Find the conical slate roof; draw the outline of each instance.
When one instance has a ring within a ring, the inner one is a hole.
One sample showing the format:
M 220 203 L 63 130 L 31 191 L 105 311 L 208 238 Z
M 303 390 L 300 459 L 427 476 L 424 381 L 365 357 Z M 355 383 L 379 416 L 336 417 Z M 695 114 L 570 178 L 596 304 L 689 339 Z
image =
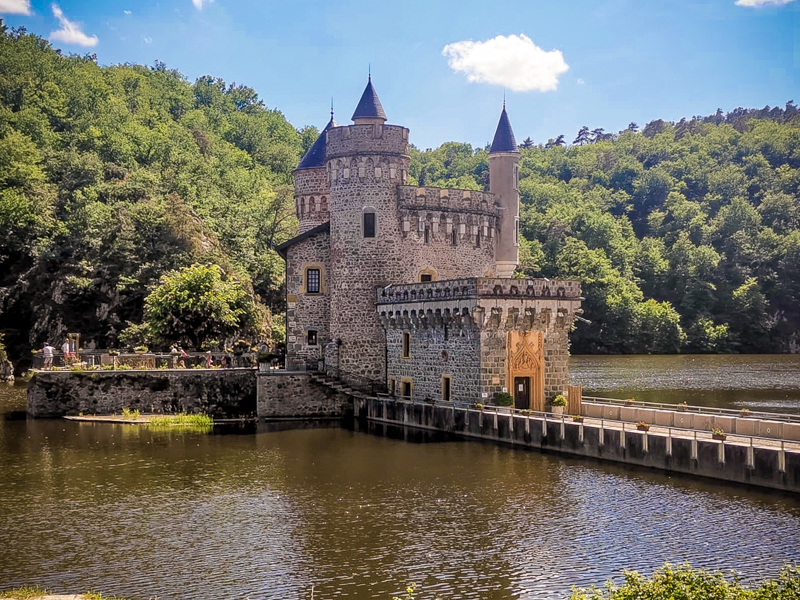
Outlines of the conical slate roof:
M 519 152 L 515 138 L 506 110 L 504 102 L 503 109 L 499 121 L 491 147 L 490 154 L 496 153 Z
M 366 87 L 352 117 L 353 120 L 365 118 L 378 119 L 386 120 L 387 118 L 376 92 L 372 84 L 370 76 Z
M 333 113 L 331 113 L 331 118 L 327 125 L 320 134 L 316 140 L 303 157 L 297 167 L 297 169 L 319 168 L 324 166 L 326 155 L 326 132 L 332 128 L 337 126 L 334 120 Z

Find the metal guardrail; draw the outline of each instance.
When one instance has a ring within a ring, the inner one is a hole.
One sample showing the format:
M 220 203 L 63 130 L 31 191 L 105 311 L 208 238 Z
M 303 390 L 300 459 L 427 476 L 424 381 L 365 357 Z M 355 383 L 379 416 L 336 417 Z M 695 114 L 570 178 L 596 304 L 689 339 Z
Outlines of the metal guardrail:
M 561 423 L 573 423 L 580 426 L 582 421 L 574 421 L 571 415 L 557 415 L 553 413 L 524 409 L 491 405 L 483 405 L 483 408 L 478 408 L 476 403 L 435 400 L 422 400 L 409 396 L 392 396 L 388 394 L 377 394 L 376 398 L 380 400 L 390 400 L 414 405 L 419 404 L 457 408 L 482 412 L 517 416 L 542 418 L 546 421 Z M 667 437 L 673 437 L 673 431 L 686 434 L 678 437 L 685 439 L 704 440 L 713 439 L 711 431 L 682 428 L 664 425 L 651 425 L 651 427 L 667 430 Z M 795 442 L 788 440 L 741 434 L 725 434 L 727 436 L 749 440 L 749 446 L 754 447 L 754 441 L 768 442 L 760 445 L 776 448 L 779 442 L 781 451 L 785 451 L 786 442 L 800 447 L 800 442 Z M 624 433 L 630 431 L 635 431 L 643 434 L 649 432 L 639 430 L 636 425 L 625 427 L 630 423 L 625 421 L 587 417 L 583 417 L 583 422 L 587 420 L 600 422 L 600 428 L 606 430 L 605 422 L 617 424 L 622 426 L 608 429 L 620 430 Z M 724 444 L 726 440 L 719 440 Z
M 700 406 L 659 403 L 588 396 L 582 396 L 582 403 L 605 404 L 615 406 L 663 410 L 701 414 L 712 414 L 729 417 L 750 418 L 796 423 L 800 423 L 800 415 L 796 415 L 781 413 L 772 413 L 764 411 L 747 409 L 730 409 Z

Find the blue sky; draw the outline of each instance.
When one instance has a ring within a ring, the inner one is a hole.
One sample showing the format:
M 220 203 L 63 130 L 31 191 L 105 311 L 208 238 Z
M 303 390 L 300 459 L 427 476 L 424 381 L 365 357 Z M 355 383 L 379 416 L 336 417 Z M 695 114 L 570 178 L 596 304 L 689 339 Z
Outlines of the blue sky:
M 743 107 L 783 106 L 787 100 L 800 101 L 800 0 L 597 0 L 416 1 L 393 3 L 351 1 L 152 0 L 60 0 L 56 6 L 40 0 L 0 0 L 0 14 L 10 26 L 22 25 L 67 52 L 96 52 L 100 64 L 164 62 L 193 79 L 206 73 L 253 87 L 268 106 L 279 108 L 295 126 L 326 124 L 331 96 L 335 98 L 337 121 L 347 123 L 365 85 L 368 65 L 390 122 L 411 127 L 411 141 L 421 148 L 434 147 L 446 141 L 464 141 L 480 147 L 492 139 L 505 92 L 515 136 L 541 142 L 563 133 L 571 142 L 581 125 L 617 132 L 633 120 L 641 125 L 658 117 L 669 120 Z

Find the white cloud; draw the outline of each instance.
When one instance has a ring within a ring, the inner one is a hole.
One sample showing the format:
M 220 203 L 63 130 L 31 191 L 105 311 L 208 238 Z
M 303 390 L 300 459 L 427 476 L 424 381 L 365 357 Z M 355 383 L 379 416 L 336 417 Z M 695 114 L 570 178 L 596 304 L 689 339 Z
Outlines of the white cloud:
M 148 37 L 144 37 L 143 39 L 146 44 L 152 44 L 152 38 Z
M 483 42 L 476 42 L 469 40 L 461 41 L 446 45 L 441 53 L 448 58 L 448 64 L 454 71 L 466 73 L 468 81 L 485 83 L 506 87 L 514 91 L 553 91 L 557 89 L 559 75 L 567 71 L 568 67 L 560 50 L 545 51 L 534 44 L 530 38 L 523 34 L 517 36 L 512 34 L 506 37 L 501 35 Z
M 130 16 L 132 13 L 132 11 L 128 10 L 124 10 L 124 14 L 127 16 Z
M 735 4 L 739 6 L 750 7 L 760 7 L 774 5 L 785 5 L 795 0 L 737 0 Z
M 30 15 L 31 11 L 30 0 L 0 0 L 0 14 L 11 14 Z
M 194 5 L 197 10 L 202 10 L 204 6 L 213 2 L 213 0 L 192 0 L 193 5 Z
M 61 25 L 61 29 L 51 32 L 49 39 L 51 40 L 60 41 L 65 43 L 91 47 L 96 45 L 99 41 L 96 35 L 89 36 L 82 31 L 81 24 L 74 22 L 68 20 L 58 5 L 54 3 L 52 6 L 52 12 Z
M 580 78 L 579 77 L 576 81 L 577 84 L 580 85 L 584 85 L 585 83 L 584 79 Z

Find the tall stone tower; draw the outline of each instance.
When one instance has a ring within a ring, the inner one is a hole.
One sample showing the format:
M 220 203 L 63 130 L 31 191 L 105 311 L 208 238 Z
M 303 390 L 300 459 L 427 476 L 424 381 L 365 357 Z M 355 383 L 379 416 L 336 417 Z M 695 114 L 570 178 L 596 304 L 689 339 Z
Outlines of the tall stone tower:
M 330 195 L 329 184 L 325 169 L 327 132 L 336 126 L 332 109 L 330 120 L 317 139 L 302 158 L 296 169 L 292 174 L 294 179 L 296 212 L 299 222 L 299 233 L 301 234 L 328 221 L 330 217 L 329 204 Z
M 504 101 L 503 108 L 489 154 L 490 184 L 490 192 L 496 195 L 498 204 L 503 208 L 499 223 L 499 230 L 495 245 L 496 276 L 503 278 L 510 278 L 519 264 L 519 161 L 520 155 L 506 110 Z
M 327 131 L 326 165 L 330 191 L 330 279 L 332 287 L 330 313 L 330 334 L 333 341 L 325 353 L 328 364 L 337 363 L 343 380 L 351 376 L 383 381 L 385 374 L 386 352 L 385 331 L 375 316 L 376 306 L 375 287 L 408 280 L 408 261 L 404 261 L 404 251 L 397 202 L 397 186 L 406 183 L 410 161 L 408 154 L 408 128 L 385 124 L 386 116 L 371 81 L 371 76 L 353 115 L 353 125 L 334 127 Z

